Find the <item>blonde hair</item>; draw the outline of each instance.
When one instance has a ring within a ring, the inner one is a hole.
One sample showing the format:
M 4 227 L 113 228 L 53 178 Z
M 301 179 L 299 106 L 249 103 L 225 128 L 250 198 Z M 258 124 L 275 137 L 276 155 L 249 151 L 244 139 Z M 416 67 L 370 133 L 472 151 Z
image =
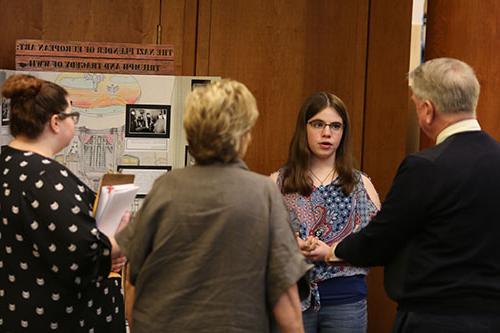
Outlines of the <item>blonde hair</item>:
M 252 129 L 258 117 L 258 112 L 255 98 L 245 85 L 234 80 L 224 79 L 195 89 L 187 96 L 183 123 L 186 134 L 190 152 L 198 164 L 210 164 L 216 162 L 228 163 L 238 158 L 242 143 L 241 138 Z
M 444 114 L 471 113 L 474 114 L 477 106 L 480 90 L 480 85 L 475 74 L 473 69 L 467 64 L 459 60 L 451 58 L 437 58 L 425 62 L 409 73 L 410 85 L 413 92 L 418 98 L 432 101 L 436 107 L 438 111 Z

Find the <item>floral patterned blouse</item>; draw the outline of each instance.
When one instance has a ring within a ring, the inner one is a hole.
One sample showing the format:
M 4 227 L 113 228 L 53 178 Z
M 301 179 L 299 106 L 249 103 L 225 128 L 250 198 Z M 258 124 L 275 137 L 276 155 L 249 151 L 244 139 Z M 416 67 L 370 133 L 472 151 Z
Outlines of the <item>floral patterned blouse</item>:
M 309 236 L 316 236 L 322 241 L 329 245 L 340 241 L 350 234 L 358 232 L 362 228 L 366 226 L 377 211 L 375 204 L 371 201 L 365 188 L 360 172 L 356 171 L 357 182 L 352 192 L 348 196 L 343 192 L 336 179 L 329 184 L 313 188 L 312 194 L 306 197 L 296 193 L 284 194 L 284 200 L 290 214 L 293 229 L 298 232 L 301 238 L 305 239 Z M 369 269 L 347 265 L 331 266 L 321 261 L 314 262 L 314 267 L 309 273 L 309 278 L 311 291 L 309 297 L 302 302 L 302 309 L 305 310 L 311 307 L 318 310 L 320 306 L 320 297 L 318 289 L 318 283 L 333 278 L 367 274 Z M 283 180 L 284 168 L 279 169 L 278 184 L 280 188 Z

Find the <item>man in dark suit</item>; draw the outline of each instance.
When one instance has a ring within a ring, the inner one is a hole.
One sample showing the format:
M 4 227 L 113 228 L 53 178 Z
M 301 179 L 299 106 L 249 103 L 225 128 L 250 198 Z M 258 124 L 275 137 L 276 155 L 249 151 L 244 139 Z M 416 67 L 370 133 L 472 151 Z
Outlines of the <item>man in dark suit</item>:
M 500 143 L 481 130 L 475 112 L 480 89 L 478 81 L 471 67 L 457 59 L 441 58 L 425 62 L 409 74 L 410 84 L 420 127 L 425 134 L 436 141 L 435 146 L 407 157 L 402 162 L 381 210 L 367 227 L 332 246 L 325 260 L 331 262 L 344 260 L 357 266 L 385 266 L 385 287 L 389 296 L 398 303 L 398 311 L 392 332 L 416 333 L 451 332 L 500 332 Z

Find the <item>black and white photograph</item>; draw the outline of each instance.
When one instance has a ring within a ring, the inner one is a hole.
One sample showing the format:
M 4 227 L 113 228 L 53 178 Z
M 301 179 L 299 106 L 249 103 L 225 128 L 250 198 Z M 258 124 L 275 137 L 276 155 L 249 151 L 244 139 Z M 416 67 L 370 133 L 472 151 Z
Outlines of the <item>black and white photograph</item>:
M 10 117 L 10 106 L 9 99 L 3 98 L 2 96 L 1 101 L 1 126 L 5 126 L 9 125 Z
M 187 144 L 185 147 L 185 167 L 190 166 L 191 166 L 195 165 L 195 161 L 194 157 L 190 154 L 189 150 L 189 146 Z
M 169 138 L 170 130 L 170 115 L 171 105 L 166 105 L 126 104 L 126 124 L 125 136 L 128 137 L 153 138 Z
M 212 82 L 211 81 L 210 79 L 192 79 L 191 82 L 191 90 L 193 90 L 197 87 L 201 87 L 206 85 Z

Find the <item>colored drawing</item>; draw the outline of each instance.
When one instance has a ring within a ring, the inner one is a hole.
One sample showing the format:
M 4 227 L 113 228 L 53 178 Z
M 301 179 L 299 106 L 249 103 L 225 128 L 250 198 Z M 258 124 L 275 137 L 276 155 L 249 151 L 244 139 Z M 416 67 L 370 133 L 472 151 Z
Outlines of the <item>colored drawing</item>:
M 89 109 L 89 112 L 100 113 L 99 109 L 105 109 L 115 105 L 123 105 L 135 103 L 139 99 L 141 92 L 140 87 L 137 81 L 133 76 L 127 75 L 72 73 L 64 73 L 57 76 L 56 83 L 64 87 L 69 93 L 72 99 L 73 106 L 83 109 Z

